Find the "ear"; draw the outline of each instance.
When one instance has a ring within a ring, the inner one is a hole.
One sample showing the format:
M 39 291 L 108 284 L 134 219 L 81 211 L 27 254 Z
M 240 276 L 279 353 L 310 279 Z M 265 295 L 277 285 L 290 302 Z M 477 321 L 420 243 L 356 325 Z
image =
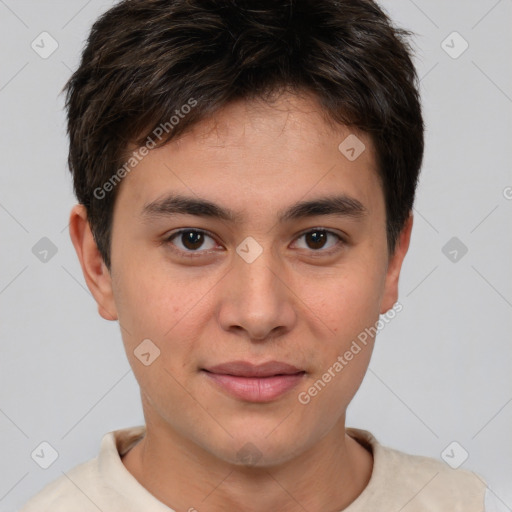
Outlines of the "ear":
M 79 259 L 84 277 L 87 285 L 97 303 L 99 313 L 105 320 L 118 320 L 117 312 L 112 289 L 111 275 L 104 262 L 99 251 L 88 222 L 86 209 L 84 205 L 78 204 L 73 207 L 70 215 L 69 230 L 71 239 Z
M 409 246 L 413 222 L 413 215 L 411 211 L 407 220 L 400 234 L 395 250 L 388 263 L 388 267 L 386 276 L 385 287 L 382 301 L 380 314 L 385 314 L 398 301 L 398 287 L 399 277 L 403 261 L 408 250 Z

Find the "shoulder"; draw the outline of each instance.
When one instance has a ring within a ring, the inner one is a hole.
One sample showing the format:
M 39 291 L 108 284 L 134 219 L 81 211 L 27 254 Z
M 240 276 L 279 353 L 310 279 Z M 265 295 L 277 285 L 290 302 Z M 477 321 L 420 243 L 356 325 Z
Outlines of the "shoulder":
M 90 460 L 75 467 L 45 487 L 28 501 L 19 512 L 68 512 L 71 510 L 79 510 L 82 512 L 97 512 L 98 509 L 95 503 L 90 499 L 92 488 L 96 493 L 98 484 L 95 469 L 97 465 L 97 458 Z
M 153 499 L 125 468 L 120 457 L 144 435 L 145 429 L 143 425 L 110 432 L 103 436 L 98 456 L 71 469 L 45 487 L 37 494 L 30 499 L 19 512 L 98 512 L 98 510 L 121 511 L 126 512 L 130 510 L 148 508 L 147 503 Z M 144 506 L 137 507 L 141 502 Z
M 485 481 L 475 473 L 464 469 L 454 469 L 442 461 L 429 457 L 408 454 L 392 448 L 381 445 L 369 432 L 358 429 L 347 429 L 347 433 L 372 450 L 374 458 L 374 468 L 368 487 L 373 494 L 379 494 L 392 506 L 404 507 L 404 510 L 421 512 L 440 511 L 459 512 L 483 512 L 486 487 Z
M 466 512 L 473 511 L 482 512 L 486 486 L 484 481 L 477 474 L 464 469 L 453 469 L 445 463 L 429 457 L 408 454 L 389 448 L 382 449 L 390 464 L 396 471 L 405 488 L 415 492 L 414 498 L 417 502 L 432 505 L 438 504 L 449 505 L 454 512 L 458 510 Z

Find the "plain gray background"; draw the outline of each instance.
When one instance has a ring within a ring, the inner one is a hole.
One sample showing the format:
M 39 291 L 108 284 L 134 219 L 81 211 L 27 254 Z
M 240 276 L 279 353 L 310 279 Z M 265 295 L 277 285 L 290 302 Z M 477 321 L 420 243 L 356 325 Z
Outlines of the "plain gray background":
M 416 62 L 420 77 L 426 125 L 426 154 L 417 198 L 411 247 L 405 261 L 400 282 L 402 312 L 379 334 L 369 373 L 348 412 L 348 425 L 370 430 L 381 442 L 406 452 L 440 458 L 446 447 L 452 463 L 466 459 L 461 466 L 478 472 L 497 496 L 512 510 L 512 240 L 512 0 L 387 0 L 381 3 L 398 24 L 415 32 Z M 94 20 L 113 3 L 105 0 L 73 1 L 0 0 L 0 112 L 1 176 L 0 199 L 1 246 L 0 303 L 1 352 L 0 363 L 0 512 L 13 511 L 46 484 L 77 464 L 96 455 L 104 432 L 143 423 L 138 388 L 124 354 L 118 324 L 101 319 L 85 284 L 67 229 L 69 211 L 75 202 L 66 163 L 67 143 L 61 89 L 77 64 L 84 40 Z M 59 455 L 49 469 L 42 469 L 30 455 L 47 441 Z M 57 252 L 43 261 L 37 255 L 49 238 Z M 54 39 L 59 46 L 50 56 L 39 54 L 51 50 Z

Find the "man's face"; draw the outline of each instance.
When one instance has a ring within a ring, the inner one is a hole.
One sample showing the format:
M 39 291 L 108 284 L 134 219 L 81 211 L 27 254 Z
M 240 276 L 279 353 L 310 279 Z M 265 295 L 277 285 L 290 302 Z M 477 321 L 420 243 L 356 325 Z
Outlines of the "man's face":
M 287 460 L 314 446 L 344 420 L 346 408 L 360 385 L 368 365 L 373 344 L 371 339 L 340 369 L 335 365 L 365 328 L 372 327 L 396 299 L 396 280 L 390 276 L 386 238 L 385 206 L 370 139 L 356 134 L 367 148 L 352 162 L 337 148 L 352 132 L 347 128 L 329 129 L 312 98 L 284 96 L 273 107 L 243 102 L 233 103 L 215 116 L 215 122 L 202 122 L 180 139 L 149 153 L 122 182 L 114 210 L 111 253 L 113 303 L 107 306 L 118 317 L 128 358 L 140 385 L 147 423 L 228 462 L 238 462 L 246 449 L 263 455 L 258 464 L 273 464 Z M 191 201 L 206 201 L 237 216 L 220 218 L 206 208 L 187 209 L 185 201 L 179 214 L 167 198 L 180 196 Z M 269 366 L 261 377 L 250 376 L 252 367 L 214 370 L 213 366 L 242 361 L 255 366 L 272 361 L 294 366 L 297 370 Z M 343 208 L 297 208 L 298 204 L 339 198 L 352 199 L 352 203 L 337 202 Z M 307 391 L 316 383 L 317 393 Z M 331 367 L 330 378 L 323 376 Z

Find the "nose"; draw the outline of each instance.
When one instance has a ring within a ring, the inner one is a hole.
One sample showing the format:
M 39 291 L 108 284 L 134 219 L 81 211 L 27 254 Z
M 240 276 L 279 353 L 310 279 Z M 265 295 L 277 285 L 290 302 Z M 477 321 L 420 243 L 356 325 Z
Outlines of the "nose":
M 236 333 L 243 336 L 251 341 L 265 341 L 284 334 L 293 328 L 297 320 L 296 308 L 294 304 L 297 299 L 283 269 L 273 257 L 270 251 L 264 251 L 256 260 L 249 263 L 236 254 L 233 267 L 226 277 L 222 280 L 221 299 L 218 316 L 221 327 L 226 331 Z

